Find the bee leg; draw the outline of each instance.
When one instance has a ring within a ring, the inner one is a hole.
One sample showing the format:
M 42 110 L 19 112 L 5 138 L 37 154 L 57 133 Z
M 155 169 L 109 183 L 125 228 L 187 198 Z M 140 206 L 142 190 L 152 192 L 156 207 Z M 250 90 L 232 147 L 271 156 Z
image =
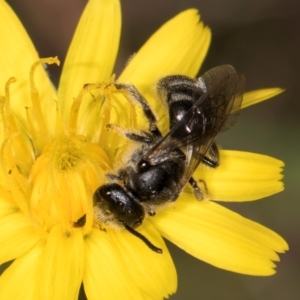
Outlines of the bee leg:
M 191 177 L 189 181 L 189 183 L 193 189 L 194 191 L 195 196 L 197 200 L 204 200 L 208 198 L 208 194 L 207 187 L 205 181 L 201 180 L 198 181 L 201 183 L 202 187 L 200 188 L 196 180 L 192 177 Z
M 119 135 L 124 136 L 128 139 L 134 141 L 142 143 L 149 143 L 153 142 L 153 136 L 147 132 L 144 131 L 138 132 L 128 129 L 124 128 L 119 125 L 115 124 L 107 124 L 106 127 L 108 130 L 112 130 L 119 134 Z
M 112 181 L 121 181 L 123 179 L 122 174 L 120 176 L 119 172 L 116 176 L 116 174 L 109 173 L 104 175 L 108 178 L 106 179 L 108 179 Z
M 141 106 L 143 110 L 144 114 L 148 120 L 149 124 L 149 130 L 154 136 L 161 137 L 162 135 L 158 128 L 156 124 L 157 121 L 155 116 L 153 112 L 148 104 L 146 100 L 137 89 L 134 85 L 128 84 L 121 84 L 115 83 L 115 85 L 116 89 L 123 93 L 129 99 L 133 102 L 138 102 Z
M 152 138 L 148 136 L 145 132 L 142 132 L 146 135 L 137 134 L 132 132 L 128 132 L 127 134 L 126 132 L 126 138 L 130 140 L 142 143 L 150 143 L 154 140 Z
M 214 142 L 211 147 L 209 149 L 206 156 L 205 155 L 202 161 L 202 163 L 203 163 L 208 166 L 212 168 L 217 168 L 219 165 L 219 150 L 216 144 Z
M 162 249 L 155 246 L 143 235 L 137 231 L 135 230 L 125 223 L 123 223 L 124 228 L 130 233 L 141 240 L 153 251 L 157 253 L 161 254 L 163 253 Z

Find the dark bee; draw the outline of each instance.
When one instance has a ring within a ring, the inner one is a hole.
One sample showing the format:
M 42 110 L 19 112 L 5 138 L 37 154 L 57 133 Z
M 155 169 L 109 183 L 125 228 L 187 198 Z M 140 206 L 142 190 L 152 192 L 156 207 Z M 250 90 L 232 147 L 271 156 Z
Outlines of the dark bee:
M 164 137 L 156 125 L 156 119 L 151 109 L 144 98 L 133 85 L 115 84 L 117 89 L 142 106 L 145 115 L 149 122 L 149 131 L 137 133 L 124 130 L 125 137 L 141 144 L 132 154 L 125 164 L 124 168 L 118 169 L 115 174 L 106 174 L 109 182 L 99 187 L 94 194 L 95 218 L 97 222 L 125 229 L 143 241 L 149 248 L 158 253 L 162 253 L 162 250 L 156 247 L 145 237 L 135 230 L 143 221 L 146 216 L 155 216 L 156 210 L 166 204 L 176 200 L 179 196 L 185 185 L 189 182 L 194 189 L 196 198 L 201 199 L 203 195 L 192 175 L 201 162 L 214 168 L 218 166 L 218 151 L 214 141 L 217 134 L 234 124 L 237 114 L 240 110 L 245 82 L 244 77 L 236 72 L 232 66 L 224 65 L 210 70 L 198 79 L 195 80 L 185 76 L 177 75 L 162 78 L 157 84 L 157 90 L 159 98 L 167 103 L 169 110 L 170 130 Z M 113 128 L 112 124 L 107 126 Z

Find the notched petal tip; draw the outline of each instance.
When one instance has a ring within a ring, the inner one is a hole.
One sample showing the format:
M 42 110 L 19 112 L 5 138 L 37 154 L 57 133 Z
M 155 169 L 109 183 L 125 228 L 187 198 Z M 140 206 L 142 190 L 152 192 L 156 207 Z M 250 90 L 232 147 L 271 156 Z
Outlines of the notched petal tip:
M 192 77 L 196 76 L 203 62 L 208 50 L 211 39 L 211 30 L 201 22 L 199 12 L 195 9 L 189 9 L 175 16 L 163 25 L 151 36 L 130 61 L 117 81 L 122 82 L 129 82 L 135 85 L 145 98 L 146 97 L 148 102 L 157 115 L 161 128 L 166 128 L 162 120 L 165 120 L 165 112 L 162 108 L 161 101 L 155 96 L 155 88 L 153 88 L 158 80 L 163 77 L 172 74 L 183 74 Z
M 144 95 L 150 92 L 144 89 L 149 89 L 149 83 L 154 83 L 161 77 L 171 74 L 184 74 L 192 77 L 196 76 L 200 66 L 202 63 L 206 54 L 210 43 L 211 35 L 210 29 L 201 23 L 199 14 L 196 9 L 189 9 L 177 15 L 159 28 L 148 40 L 131 60 L 119 78 L 119 82 L 124 82 L 129 81 L 136 85 Z
M 217 267 L 238 273 L 256 276 L 269 276 L 274 274 L 276 266 L 274 262 L 279 261 L 279 257 L 277 253 L 282 253 L 289 248 L 285 240 L 275 232 L 257 223 L 245 218 L 230 210 L 210 201 L 204 202 L 191 201 L 185 193 L 175 202 L 174 207 L 170 207 L 153 218 L 153 222 L 156 227 L 163 236 L 193 256 Z
M 246 152 L 237 151 L 221 150 L 220 153 L 220 166 L 215 169 L 198 169 L 194 177 L 204 180 L 206 183 L 208 190 L 209 197 L 214 200 L 223 201 L 251 201 L 260 199 L 282 191 L 285 187 L 281 181 L 283 177 L 282 170 L 283 172 L 284 162 L 269 156 Z

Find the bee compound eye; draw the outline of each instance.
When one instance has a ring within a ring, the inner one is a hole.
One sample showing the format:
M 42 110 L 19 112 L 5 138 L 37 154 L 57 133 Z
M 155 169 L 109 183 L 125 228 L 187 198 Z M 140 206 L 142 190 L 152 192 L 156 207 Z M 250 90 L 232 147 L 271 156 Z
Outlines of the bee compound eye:
M 141 160 L 138 164 L 138 166 L 137 164 L 138 170 L 139 172 L 143 172 L 147 171 L 150 167 L 150 163 L 149 162 L 145 160 Z

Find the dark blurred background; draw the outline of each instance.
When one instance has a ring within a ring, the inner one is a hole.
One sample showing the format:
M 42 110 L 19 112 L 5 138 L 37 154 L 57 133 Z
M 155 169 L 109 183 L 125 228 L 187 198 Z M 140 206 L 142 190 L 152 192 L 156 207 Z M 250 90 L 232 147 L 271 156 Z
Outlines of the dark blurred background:
M 132 0 L 123 2 L 123 24 L 120 51 L 116 68 L 118 76 L 127 60 L 147 39 L 159 26 L 182 10 L 193 7 L 199 9 L 203 20 L 212 29 L 213 37 L 210 51 L 202 68 L 202 72 L 218 65 L 229 63 L 246 76 L 247 82 L 247 90 L 275 86 L 286 88 L 286 92 L 270 101 L 243 110 L 237 125 L 218 139 L 223 148 L 251 151 L 270 155 L 281 159 L 286 163 L 285 176 L 286 191 L 261 201 L 226 205 L 236 211 L 271 228 L 283 236 L 290 244 L 290 251 L 284 255 L 278 266 L 278 273 L 271 277 L 251 277 L 220 270 L 197 260 L 171 245 L 170 249 L 177 267 L 179 280 L 178 292 L 170 299 L 242 299 L 247 300 L 260 299 L 287 300 L 300 299 L 300 198 L 299 194 L 300 154 L 300 104 L 299 99 L 300 89 L 299 85 L 300 73 L 300 4 L 298 0 L 184 0 L 156 0 L 148 1 Z M 10 0 L 9 2 L 22 21 L 42 57 L 57 55 L 63 61 L 80 14 L 86 4 L 86 0 Z M 57 84 L 60 68 L 50 68 L 53 81 Z

